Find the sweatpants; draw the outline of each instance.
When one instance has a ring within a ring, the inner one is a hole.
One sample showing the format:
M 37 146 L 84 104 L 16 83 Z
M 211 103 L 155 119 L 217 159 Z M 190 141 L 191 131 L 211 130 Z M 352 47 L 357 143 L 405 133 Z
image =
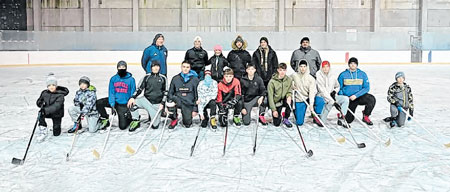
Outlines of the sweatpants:
M 291 109 L 287 102 L 286 98 L 285 98 L 281 101 L 281 105 L 277 106 L 276 109 L 278 113 L 278 117 L 277 118 L 273 117 L 273 123 L 277 128 L 280 125 L 283 120 L 283 116 L 282 118 L 281 113 L 283 106 L 285 109 L 285 113 L 284 118 L 288 119 L 290 117 Z
M 307 108 L 307 104 L 304 102 L 296 102 L 295 105 L 295 110 L 296 124 L 298 125 L 302 125 L 304 124 L 304 120 Z M 313 107 L 314 107 L 314 112 L 318 115 L 320 116 L 324 107 L 325 103 L 325 102 L 323 98 L 319 96 L 315 96 Z M 305 101 L 309 103 L 309 99 L 308 99 Z
M 376 100 L 374 96 L 368 93 L 364 95 L 360 97 L 359 97 L 353 101 L 350 101 L 349 104 L 349 110 L 350 110 L 354 113 L 358 105 L 364 105 L 365 107 L 363 113 L 365 115 L 370 116 L 373 109 L 376 103 Z M 353 122 L 354 118 L 355 118 L 351 113 L 347 113 L 345 117 L 347 122 L 349 123 Z
M 397 124 L 399 127 L 404 125 L 407 117 L 407 114 L 402 111 L 399 111 L 396 105 L 391 104 L 390 107 L 390 109 L 391 117 L 395 118 L 395 120 Z M 408 111 L 408 109 L 405 109 L 405 111 Z
M 99 121 L 99 115 L 97 114 L 90 114 L 92 115 L 88 115 L 84 116 L 86 117 L 89 129 L 88 128 L 89 132 L 93 133 L 97 131 L 100 125 L 98 119 Z M 76 122 L 81 112 L 80 107 L 78 106 L 71 106 L 68 110 L 68 111 L 73 122 Z
M 243 119 L 243 124 L 245 125 L 249 125 L 251 122 L 251 112 L 253 107 L 257 107 L 258 105 L 257 103 L 258 99 L 262 96 L 258 96 L 248 102 L 244 102 L 243 104 L 243 108 L 246 109 L 247 113 L 246 115 L 242 115 Z M 259 118 L 259 115 L 264 115 L 265 109 L 265 104 L 266 98 L 265 101 L 262 102 L 258 110 L 259 110 L 258 116 Z
M 348 108 L 349 103 L 349 99 L 347 96 L 341 95 L 336 95 L 335 100 L 336 98 L 336 103 L 338 103 L 340 105 L 343 115 L 346 115 Z M 326 123 L 327 117 L 329 113 L 333 107 L 333 103 L 331 102 L 330 102 L 325 105 L 321 115 L 321 120 Z
M 51 118 L 53 123 L 53 135 L 55 136 L 59 136 L 61 132 L 61 125 L 62 117 L 52 117 L 51 113 L 50 115 L 46 115 L 45 117 L 41 115 L 39 121 L 39 126 L 42 126 L 47 127 L 47 122 L 46 124 L 45 118 Z
M 157 117 L 156 114 L 158 112 L 160 104 L 159 103 L 155 104 L 150 103 L 150 101 L 145 97 L 140 97 L 135 100 L 135 103 L 138 109 L 145 109 L 147 112 L 151 120 L 155 119 L 154 120 L 153 126 L 156 127 L 159 125 L 160 121 L 160 115 L 159 113 Z M 135 119 L 139 119 L 139 111 L 137 110 L 131 112 L 132 117 L 134 120 L 136 116 L 137 118 Z
M 114 108 L 116 109 L 118 117 L 119 124 L 119 128 L 123 130 L 127 128 L 131 122 L 132 120 L 131 114 L 126 104 L 118 104 L 116 103 Z M 111 108 L 111 107 L 108 101 L 108 97 L 97 100 L 96 105 L 96 106 L 101 118 L 105 119 L 109 118 L 109 116 L 106 111 L 106 107 Z M 139 119 L 138 115 L 137 117 L 133 117 L 133 119 Z

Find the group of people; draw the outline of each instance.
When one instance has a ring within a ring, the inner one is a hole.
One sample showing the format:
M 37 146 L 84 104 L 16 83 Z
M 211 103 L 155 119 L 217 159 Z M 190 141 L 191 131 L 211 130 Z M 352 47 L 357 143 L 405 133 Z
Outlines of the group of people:
M 257 121 L 263 125 L 267 125 L 266 112 L 270 108 L 273 124 L 277 127 L 282 124 L 289 128 L 293 126 L 289 119 L 291 111 L 295 116 L 295 124 L 304 125 L 306 111 L 311 111 L 312 121 L 320 127 L 326 122 L 329 113 L 334 106 L 339 111 L 337 124 L 345 127 L 354 120 L 354 113 L 358 105 L 364 105 L 362 121 L 369 125 L 373 125 L 370 116 L 376 102 L 375 97 L 369 93 L 370 85 L 367 74 L 358 68 L 359 61 L 353 57 L 348 60 L 348 68 L 336 77 L 331 71 L 331 64 L 327 61 L 322 62 L 319 52 L 311 48 L 309 38 L 305 37 L 300 40 L 301 47 L 293 52 L 290 63 L 295 72 L 292 76 L 286 76 L 287 64 L 279 63 L 277 55 L 270 45 L 266 37 L 261 37 L 259 47 L 251 54 L 246 50 L 247 42 L 239 35 L 232 43 L 232 49 L 226 57 L 222 54 L 222 47 L 218 45 L 214 46 L 214 55 L 209 58 L 207 52 L 201 47 L 202 41 L 201 37 L 195 37 L 193 48 L 187 50 L 184 60 L 181 64 L 181 72 L 173 77 L 168 87 L 167 68 L 167 58 L 168 52 L 164 44 L 164 36 L 157 33 L 152 44 L 144 50 L 141 62 L 146 74 L 137 85 L 131 73 L 127 71 L 127 64 L 124 60 L 117 63 L 117 73 L 110 78 L 108 97 L 97 99 L 96 89 L 85 75 L 79 79 L 79 90 L 75 93 L 74 104 L 68 110 L 74 124 L 67 132 L 72 133 L 82 128 L 80 121 L 86 117 L 89 132 L 105 129 L 110 125 L 113 118 L 109 117 L 106 108 L 111 108 L 111 114 L 118 117 L 119 129 L 128 129 L 131 133 L 140 127 L 139 109 L 145 109 L 148 113 L 149 119 L 153 119 L 151 127 L 156 129 L 160 126 L 161 117 L 170 118 L 169 129 L 174 129 L 178 124 L 178 109 L 181 110 L 181 124 L 185 127 L 191 127 L 193 123 L 192 119 L 198 115 L 201 120 L 201 127 L 206 128 L 209 124 L 213 130 L 220 126 L 227 126 L 229 110 L 233 110 L 232 122 L 237 126 L 250 125 L 252 108 L 258 107 Z M 61 132 L 61 120 L 64 115 L 64 97 L 70 92 L 66 87 L 58 86 L 56 77 L 52 74 L 47 77 L 47 89 L 42 92 L 37 102 L 40 111 L 38 140 L 43 141 L 47 135 L 47 125 L 44 118 L 51 118 L 53 122 L 53 135 L 58 136 Z M 413 116 L 413 99 L 410 86 L 405 83 L 405 74 L 400 72 L 395 75 L 396 82 L 389 87 L 388 100 L 391 106 L 391 116 L 384 119 L 393 127 L 404 125 L 407 110 Z

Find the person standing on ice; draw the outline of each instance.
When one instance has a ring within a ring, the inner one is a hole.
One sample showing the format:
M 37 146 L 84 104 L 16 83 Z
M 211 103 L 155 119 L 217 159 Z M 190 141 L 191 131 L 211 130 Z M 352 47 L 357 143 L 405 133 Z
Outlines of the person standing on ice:
M 182 115 L 182 122 L 184 127 L 189 128 L 192 124 L 192 118 L 197 116 L 197 109 L 196 102 L 198 99 L 198 95 L 197 88 L 199 81 L 197 73 L 193 70 L 191 70 L 191 64 L 187 61 L 183 61 L 181 65 L 181 72 L 173 77 L 171 81 L 170 86 L 168 93 L 168 107 L 173 105 L 174 102 L 176 108 L 170 112 L 171 122 L 168 129 L 174 129 L 178 122 L 177 108 L 181 109 Z
M 299 63 L 302 59 L 304 59 L 308 61 L 310 74 L 315 78 L 316 77 L 316 73 L 320 68 L 320 66 L 322 62 L 319 52 L 316 50 L 311 48 L 309 38 L 304 36 L 301 40 L 300 44 L 301 44 L 300 48 L 294 51 L 291 57 L 290 64 L 293 70 L 297 72 Z
M 222 47 L 219 45 L 215 45 L 214 48 L 214 56 L 211 57 L 208 62 L 211 66 L 210 68 L 211 70 L 211 75 L 214 80 L 218 82 L 220 82 L 223 78 L 223 69 L 225 66 L 229 66 L 229 64 L 226 58 L 223 56 L 222 51 Z
M 405 81 L 405 74 L 402 72 L 397 72 L 395 76 L 396 81 L 389 87 L 387 99 L 390 104 L 390 112 L 391 116 L 384 119 L 386 122 L 390 122 L 390 126 L 391 128 L 396 126 L 400 127 L 404 125 L 407 116 L 402 110 L 409 111 L 409 115 L 413 116 L 414 107 L 413 100 L 413 95 L 410 87 Z
M 325 103 L 323 98 L 317 95 L 317 89 L 315 80 L 309 72 L 308 62 L 302 58 L 299 63 L 299 71 L 291 76 L 293 80 L 293 84 L 292 88 L 294 92 L 295 97 L 295 111 L 296 121 L 297 125 L 303 125 L 306 112 L 307 108 L 307 104 L 305 102 L 309 103 L 308 111 L 314 111 L 319 117 L 313 115 L 313 123 L 317 124 L 319 127 L 323 127 L 319 120 L 321 114 Z
M 109 84 L 109 92 L 108 97 L 97 100 L 96 104 L 98 112 L 100 113 L 101 125 L 100 129 L 104 129 L 110 125 L 109 118 L 105 108 L 107 107 L 112 109 L 112 113 L 115 117 L 116 113 L 118 116 L 119 128 L 123 130 L 130 126 L 130 130 L 140 126 L 139 120 L 139 116 L 132 116 L 128 107 L 127 108 L 127 103 L 134 93 L 136 89 L 135 79 L 133 78 L 131 73 L 127 72 L 127 63 L 124 61 L 119 61 L 117 65 L 117 74 L 111 77 Z
M 265 37 L 261 37 L 260 41 L 260 45 L 254 52 L 252 57 L 252 61 L 251 63 L 256 67 L 256 71 L 261 78 L 263 79 L 264 85 L 267 88 L 268 83 L 270 80 L 273 74 L 277 71 L 278 63 L 278 58 L 276 53 L 271 47 L 269 44 L 268 39 Z
M 247 46 L 247 42 L 239 35 L 232 43 L 232 49 L 227 56 L 227 59 L 229 63 L 229 67 L 233 70 L 234 76 L 236 78 L 241 79 L 245 72 L 246 65 L 251 62 L 251 56 L 247 50 L 246 51 Z
M 149 119 L 153 119 L 156 118 L 151 126 L 153 129 L 157 129 L 159 127 L 160 119 L 161 114 L 156 114 L 159 109 L 163 109 L 166 98 L 167 80 L 165 76 L 160 74 L 160 62 L 157 60 L 153 60 L 151 66 L 152 72 L 144 76 L 140 81 L 136 93 L 129 99 L 128 104 L 128 108 L 133 108 L 134 105 L 136 109 L 131 111 L 133 117 L 139 117 L 139 112 L 137 109 L 145 109 L 149 115 Z M 129 131 L 133 132 L 138 127 L 130 127 Z M 137 97 L 143 93 L 143 97 Z
M 370 89 L 370 85 L 368 77 L 366 73 L 358 68 L 358 59 L 354 57 L 349 59 L 348 64 L 349 68 L 339 74 L 338 81 L 340 85 L 340 89 L 338 95 L 343 95 L 349 97 L 350 101 L 349 106 L 349 110 L 354 113 L 358 105 L 364 105 L 363 116 L 362 121 L 369 125 L 373 125 L 373 124 L 369 117 L 376 103 L 376 100 L 374 96 L 368 93 Z M 347 113 L 345 118 L 348 123 L 351 123 L 355 117 L 351 113 Z
M 318 90 L 318 95 L 323 98 L 326 104 L 322 112 L 321 118 L 322 122 L 326 122 L 329 113 L 333 106 L 337 106 L 342 111 L 343 115 L 346 115 L 349 103 L 349 97 L 342 95 L 336 95 L 339 91 L 340 86 L 336 76 L 332 72 L 331 74 L 330 63 L 327 61 L 323 61 L 320 70 L 315 74 L 317 75 L 316 82 Z M 337 124 L 346 128 L 346 124 L 342 122 L 343 118 L 338 113 L 338 119 Z
M 234 114 L 233 121 L 236 126 L 241 126 L 241 120 L 239 116 L 241 112 L 242 107 L 241 98 L 242 98 L 241 91 L 241 87 L 240 83 L 238 79 L 234 77 L 234 73 L 232 69 L 227 66 L 224 70 L 224 77 L 222 81 L 218 85 L 217 104 L 219 108 L 219 118 L 220 126 L 225 127 L 228 123 L 227 119 L 228 119 L 228 109 L 234 109 Z
M 205 67 L 208 63 L 208 53 L 202 48 L 201 43 L 202 45 L 202 40 L 200 36 L 196 36 L 194 39 L 194 47 L 186 51 L 185 57 L 184 60 L 189 62 L 192 66 L 192 70 L 194 70 L 198 75 L 200 80 L 204 80 L 204 73 Z
M 273 123 L 277 128 L 282 122 L 286 127 L 291 128 L 293 124 L 289 120 L 290 115 L 291 111 L 292 95 L 291 89 L 292 85 L 292 79 L 286 75 L 287 64 L 283 63 L 279 63 L 277 70 L 277 73 L 273 74 L 272 78 L 269 82 L 268 87 L 268 98 L 269 108 L 271 109 L 273 118 Z M 285 108 L 284 117 L 281 113 L 283 106 Z
M 160 74 L 161 74 L 167 77 L 167 63 L 168 51 L 164 45 L 164 36 L 161 34 L 156 34 L 153 40 L 153 43 L 143 51 L 143 55 L 141 59 L 141 64 L 146 73 L 151 73 L 151 65 L 152 61 L 157 60 L 160 62 Z
M 202 121 L 201 123 L 201 127 L 206 128 L 208 124 L 209 119 L 212 130 L 217 128 L 216 116 L 215 118 L 216 112 L 216 100 L 218 89 L 218 83 L 214 80 L 212 78 L 210 69 L 211 65 L 208 66 L 207 66 L 204 73 L 205 75 L 205 79 L 201 81 L 200 82 L 197 89 L 198 93 L 198 99 L 196 103 L 198 106 L 198 110 Z M 208 107 L 210 110 L 210 116 L 209 116 L 207 111 Z
M 90 84 L 90 79 L 86 76 L 82 76 L 79 81 L 79 85 L 80 89 L 76 92 L 74 100 L 74 106 L 69 107 L 68 111 L 74 124 L 72 128 L 68 130 L 68 133 L 75 133 L 77 126 L 77 120 L 80 115 L 82 119 L 86 116 L 89 128 L 89 132 L 93 133 L 97 131 L 100 125 L 99 122 L 99 116 L 98 112 L 96 108 L 96 102 L 97 98 L 96 93 L 96 88 Z M 78 130 L 82 129 L 81 122 L 78 126 Z
M 41 114 L 39 120 L 39 134 L 37 137 L 38 142 L 42 142 L 47 136 L 47 124 L 44 118 L 51 118 L 53 122 L 53 136 L 59 136 L 61 132 L 61 125 L 62 117 L 64 117 L 64 97 L 70 92 L 67 88 L 62 86 L 58 86 L 56 78 L 53 73 L 50 73 L 46 80 L 47 89 L 43 90 L 40 95 L 36 102 L 36 105 L 41 108 L 40 112 Z
M 243 103 L 243 108 L 241 112 L 243 117 L 243 122 L 247 127 L 251 122 L 251 111 L 254 106 L 259 106 L 258 118 L 258 122 L 264 125 L 267 125 L 267 123 L 264 116 L 266 107 L 264 101 L 267 94 L 266 88 L 263 80 L 256 72 L 256 67 L 251 63 L 247 64 L 246 74 L 242 78 L 240 82 L 242 91 Z

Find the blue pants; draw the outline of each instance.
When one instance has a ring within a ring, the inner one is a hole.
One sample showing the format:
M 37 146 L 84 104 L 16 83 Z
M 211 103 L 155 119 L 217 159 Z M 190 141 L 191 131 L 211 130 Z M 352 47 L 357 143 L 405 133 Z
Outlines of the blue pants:
M 296 102 L 295 105 L 295 112 L 296 121 L 297 125 L 303 125 L 307 106 L 304 102 Z M 325 104 L 324 98 L 317 96 L 315 98 L 314 106 L 314 110 L 317 115 L 319 115 L 321 114 Z M 309 103 L 309 99 L 305 100 Z

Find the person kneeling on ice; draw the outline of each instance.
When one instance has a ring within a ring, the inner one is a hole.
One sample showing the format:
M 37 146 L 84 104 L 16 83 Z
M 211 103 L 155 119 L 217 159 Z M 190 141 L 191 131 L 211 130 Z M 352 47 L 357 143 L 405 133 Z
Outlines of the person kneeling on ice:
M 349 97 L 342 95 L 336 95 L 337 92 L 339 92 L 340 85 L 335 75 L 331 73 L 330 67 L 330 63 L 327 61 L 323 61 L 320 70 L 316 74 L 316 80 L 318 91 L 318 95 L 324 98 L 326 104 L 322 112 L 321 118 L 322 122 L 326 122 L 329 113 L 333 106 L 334 106 L 343 113 L 344 117 L 346 115 L 349 103 Z M 342 116 L 338 115 L 338 119 L 337 124 L 346 128 L 348 128 L 346 124 L 342 122 L 343 118 Z
M 241 86 L 239 80 L 236 78 L 234 78 L 234 73 L 232 69 L 227 66 L 224 70 L 224 77 L 222 81 L 218 85 L 217 104 L 219 108 L 219 118 L 220 126 L 224 127 L 227 126 L 228 112 L 229 109 L 234 109 L 234 114 L 233 121 L 237 127 L 241 125 L 241 120 L 239 117 L 242 108 L 241 97 Z
M 127 103 L 135 91 L 136 87 L 135 83 L 135 79 L 133 78 L 131 73 L 127 72 L 127 63 L 124 61 L 119 61 L 117 65 L 117 74 L 111 77 L 109 84 L 109 90 L 108 97 L 97 100 L 96 104 L 98 112 L 100 113 L 101 123 L 100 129 L 104 129 L 110 125 L 109 118 L 105 108 L 108 107 L 112 109 L 112 116 L 118 115 L 119 128 L 122 130 L 126 129 L 129 125 L 131 129 L 132 128 L 139 127 L 139 116 L 132 116 L 127 106 Z
M 390 126 L 391 128 L 397 125 L 399 128 L 405 124 L 406 117 L 407 115 L 401 110 L 404 109 L 405 111 L 409 111 L 410 116 L 413 116 L 414 106 L 413 101 L 413 97 L 411 89 L 409 85 L 405 83 L 405 74 L 402 72 L 398 72 L 395 76 L 396 82 L 391 85 L 388 90 L 388 94 L 387 99 L 390 104 L 390 110 L 391 116 L 384 119 L 386 122 L 390 122 Z
M 289 120 L 291 110 L 290 106 L 292 101 L 292 94 L 291 90 L 292 84 L 292 79 L 286 75 L 287 64 L 283 63 L 279 63 L 277 70 L 277 73 L 274 74 L 269 82 L 268 87 L 268 98 L 269 108 L 271 109 L 273 118 L 273 123 L 277 128 L 282 122 L 286 127 L 291 128 L 293 124 Z M 281 113 L 283 106 L 285 108 L 284 117 Z
M 139 117 L 139 111 L 136 109 L 145 109 L 148 113 L 149 119 L 156 118 L 151 126 L 153 129 L 157 129 L 159 127 L 160 119 L 161 114 L 156 114 L 159 109 L 163 109 L 166 99 L 165 95 L 166 91 L 167 80 L 165 76 L 160 74 L 160 63 L 157 59 L 151 62 L 151 72 L 143 77 L 140 81 L 136 93 L 129 99 L 128 104 L 128 108 L 133 108 L 135 105 L 135 109 L 131 112 L 133 117 Z M 131 132 L 135 131 L 139 127 L 135 126 L 130 126 L 129 131 Z M 143 91 L 144 95 L 145 96 L 137 98 Z
M 216 81 L 212 79 L 210 69 L 208 69 L 212 66 L 211 65 L 207 66 L 204 73 L 205 75 L 205 79 L 201 81 L 200 82 L 197 88 L 198 92 L 198 98 L 197 102 L 199 114 L 202 121 L 201 123 L 201 127 L 206 128 L 208 124 L 209 118 L 207 110 L 209 107 L 211 116 L 210 120 L 210 124 L 213 129 L 217 129 L 217 124 L 215 116 L 216 114 L 216 100 L 218 89 L 218 85 Z
M 47 124 L 44 118 L 51 118 L 53 122 L 53 136 L 59 136 L 61 132 L 61 121 L 64 116 L 64 97 L 69 94 L 69 90 L 65 87 L 57 85 L 57 80 L 53 73 L 50 73 L 46 79 L 47 89 L 42 91 L 39 97 L 36 102 L 37 106 L 41 108 L 40 113 L 41 113 L 39 121 L 39 134 L 37 137 L 38 142 L 42 142 L 47 136 Z
M 183 61 L 181 65 L 181 72 L 173 77 L 171 81 L 169 90 L 168 95 L 168 100 L 171 102 L 175 102 L 176 106 L 170 117 L 172 121 L 169 126 L 169 129 L 174 129 L 178 122 L 177 112 L 176 108 L 181 109 L 182 115 L 182 122 L 185 127 L 188 128 L 192 125 L 192 118 L 197 115 L 197 107 L 195 102 L 198 100 L 198 96 L 197 87 L 199 83 L 199 80 L 195 71 L 191 70 L 191 64 L 187 61 Z
M 319 120 L 321 114 L 325 103 L 323 98 L 319 96 L 316 96 L 317 92 L 316 83 L 314 77 L 310 74 L 308 64 L 306 60 L 302 59 L 299 63 L 299 71 L 291 76 L 293 80 L 293 84 L 292 88 L 294 92 L 295 98 L 294 96 L 295 102 L 295 111 L 296 121 L 297 125 L 303 125 L 307 106 L 305 102 L 309 102 L 309 111 L 314 111 L 319 117 L 313 115 L 313 122 L 320 127 L 324 127 Z
M 90 85 L 90 80 L 87 76 L 82 76 L 79 81 L 79 85 L 80 89 L 76 92 L 74 100 L 74 106 L 69 107 L 68 111 L 74 124 L 72 128 L 68 130 L 68 133 L 73 133 L 76 131 L 78 118 L 81 114 L 81 119 L 87 116 L 87 120 L 89 128 L 89 132 L 93 133 L 97 131 L 100 125 L 98 112 L 96 108 L 96 102 L 97 98 L 96 93 L 96 88 L 92 85 Z M 82 129 L 81 122 L 78 126 L 78 130 Z
M 260 124 L 267 125 L 264 115 L 265 115 L 265 105 L 264 100 L 267 93 L 264 83 L 263 79 L 256 73 L 256 67 L 251 63 L 249 63 L 246 68 L 246 75 L 243 76 L 241 80 L 241 84 L 243 99 L 243 107 L 242 111 L 244 125 L 249 125 L 251 122 L 251 113 L 252 109 L 255 105 L 259 107 L 258 117 Z
M 351 112 L 346 114 L 345 118 L 348 123 L 351 123 L 355 118 L 352 113 L 354 113 L 358 105 L 363 105 L 366 107 L 364 108 L 362 121 L 369 125 L 373 125 L 373 124 L 369 117 L 376 103 L 376 100 L 374 96 L 368 93 L 370 89 L 370 85 L 369 80 L 366 73 L 358 68 L 358 62 L 357 58 L 353 57 L 349 59 L 348 64 L 349 68 L 339 74 L 338 81 L 340 85 L 340 89 L 338 95 L 348 96 L 350 100 L 349 107 L 348 107 Z

